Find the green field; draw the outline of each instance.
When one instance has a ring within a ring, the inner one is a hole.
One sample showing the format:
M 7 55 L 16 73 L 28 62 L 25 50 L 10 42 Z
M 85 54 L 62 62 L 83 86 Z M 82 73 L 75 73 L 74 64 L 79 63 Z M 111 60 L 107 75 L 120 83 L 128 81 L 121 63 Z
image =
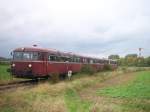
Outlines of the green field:
M 127 111 L 132 111 L 149 112 L 150 110 L 150 78 L 150 72 L 148 71 L 146 72 L 145 71 L 137 73 L 137 75 L 135 79 L 125 84 L 114 86 L 108 87 L 101 89 L 97 90 L 97 94 L 100 96 L 108 97 L 118 99 L 122 101 L 122 104 L 120 104 L 120 108 Z
M 91 103 L 90 102 L 81 100 L 80 97 L 79 97 L 77 92 L 73 89 L 67 89 L 65 95 L 65 99 L 66 105 L 68 109 L 69 112 L 89 112 L 91 107 Z
M 9 65 L 0 65 L 0 83 L 7 81 L 13 80 L 12 79 L 12 78 L 10 74 L 10 73 L 7 72 L 7 70 L 9 67 Z
M 128 98 L 135 98 L 150 99 L 150 72 L 142 72 L 138 73 L 136 78 L 135 80 L 130 82 L 126 84 L 113 87 L 104 88 L 104 89 L 98 91 L 99 96 L 100 95 L 104 95 L 113 97 Z

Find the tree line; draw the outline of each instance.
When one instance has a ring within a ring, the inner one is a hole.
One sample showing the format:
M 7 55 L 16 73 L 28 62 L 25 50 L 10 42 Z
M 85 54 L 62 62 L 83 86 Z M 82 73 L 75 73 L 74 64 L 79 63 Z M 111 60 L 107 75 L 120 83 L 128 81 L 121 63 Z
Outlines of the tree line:
M 123 66 L 133 66 L 142 67 L 146 67 L 150 66 L 150 56 L 148 57 L 138 57 L 138 55 L 136 54 L 129 54 L 124 57 L 120 57 L 119 55 L 112 55 L 108 56 L 108 60 L 109 59 L 117 60 L 118 64 L 118 65 Z

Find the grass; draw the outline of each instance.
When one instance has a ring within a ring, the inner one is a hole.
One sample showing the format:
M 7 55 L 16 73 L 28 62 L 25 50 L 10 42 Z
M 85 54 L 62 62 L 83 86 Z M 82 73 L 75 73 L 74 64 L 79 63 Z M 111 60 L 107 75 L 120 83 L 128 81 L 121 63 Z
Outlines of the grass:
M 149 112 L 150 110 L 150 77 L 150 71 L 141 71 L 143 72 L 138 72 L 136 78 L 130 82 L 126 84 L 119 85 L 110 87 L 108 87 L 101 89 L 97 90 L 97 94 L 100 96 L 102 96 L 109 99 L 113 99 L 113 104 L 115 101 L 118 107 L 119 105 L 120 111 L 127 112 L 134 112 L 132 111 L 139 112 Z
M 73 76 L 71 81 L 65 80 L 58 83 L 53 84 L 48 82 L 40 83 L 36 85 L 28 87 L 20 87 L 13 90 L 9 91 L 0 92 L 0 112 L 108 112 L 139 112 L 137 111 L 144 112 L 148 112 L 149 109 L 150 111 L 149 105 L 149 101 L 148 96 L 144 95 L 147 98 L 140 97 L 141 93 L 139 92 L 139 97 L 127 96 L 129 97 L 115 97 L 108 95 L 100 93 L 99 94 L 100 90 L 99 89 L 97 93 L 93 92 L 93 97 L 92 97 L 94 101 L 82 98 L 81 92 L 82 90 L 86 97 L 86 93 L 85 89 L 91 88 L 95 87 L 95 85 L 100 83 L 115 76 L 120 75 L 124 76 L 123 72 L 117 71 L 113 71 L 115 72 L 103 72 L 92 75 L 81 74 L 75 75 Z M 137 78 L 133 82 L 138 84 L 141 83 L 141 80 L 144 80 L 144 84 L 148 85 L 149 83 L 149 77 L 148 75 L 150 72 L 138 72 Z M 132 82 L 130 82 L 130 83 L 126 85 L 132 85 Z M 99 100 L 99 96 L 103 98 Z M 124 85 L 120 85 L 119 87 L 122 86 L 126 86 Z M 143 89 L 140 88 L 139 91 Z M 146 91 L 144 92 L 148 92 L 150 91 Z M 113 87 L 116 88 L 116 86 Z M 147 88 L 147 86 L 144 87 Z
M 81 100 L 79 96 L 78 96 L 76 91 L 73 89 L 67 89 L 65 95 L 65 101 L 68 108 L 68 111 L 71 112 L 89 112 L 90 111 L 91 103 L 86 101 Z
M 2 109 L 3 111 L 1 112 L 15 112 L 15 110 L 13 108 L 6 105 L 6 107 L 5 105 Z
M 51 93 L 52 90 L 53 91 L 53 87 L 47 83 L 44 84 L 40 84 L 29 88 L 22 88 L 16 89 L 16 90 L 11 92 L 11 94 L 3 93 L 0 94 L 0 112 L 6 111 L 7 112 L 7 108 L 13 112 L 66 112 L 65 107 L 64 99 L 64 95 L 56 86 L 58 85 L 54 86 L 59 90 L 55 91 L 56 94 Z
M 0 65 L 0 82 L 2 82 L 12 80 L 12 75 L 11 77 L 10 73 L 7 72 L 7 70 L 9 67 L 9 65 Z
M 0 63 L 0 84 L 3 84 L 16 81 L 23 80 L 25 79 L 17 78 L 13 78 L 13 76 L 8 72 L 7 71 L 8 68 L 10 68 L 10 65 L 6 64 L 1 65 Z
M 131 100 L 132 99 L 128 100 L 120 105 L 120 106 L 122 109 L 122 111 L 130 112 L 134 111 L 135 112 L 139 112 L 137 111 L 142 112 L 149 112 L 150 110 L 150 105 L 149 107 L 150 103 L 149 105 L 148 101 L 141 100 L 137 99 L 133 99 Z
M 8 93 L 7 91 L 2 93 L 0 93 L 0 112 L 6 111 L 6 112 L 10 110 L 13 112 L 88 112 L 90 108 L 91 104 L 90 102 L 82 100 L 78 94 L 78 92 L 87 87 L 89 87 L 94 84 L 102 81 L 103 80 L 101 77 L 101 73 L 96 74 L 91 76 L 81 75 L 81 77 L 77 76 L 73 77 L 74 78 L 70 81 L 66 80 L 55 84 L 50 84 L 52 83 L 47 82 L 33 86 L 32 88 L 32 86 L 28 88 L 24 87 L 16 89 L 15 90 Z M 111 77 L 111 75 L 108 75 L 108 77 Z
M 139 98 L 150 99 L 150 73 L 149 71 L 145 72 L 145 71 L 143 72 L 139 72 L 137 78 L 133 81 L 125 85 L 120 85 L 115 87 L 111 87 L 105 88 L 101 90 L 98 90 L 98 94 L 103 95 L 105 95 L 113 97 L 129 98 L 135 98 L 133 97 Z

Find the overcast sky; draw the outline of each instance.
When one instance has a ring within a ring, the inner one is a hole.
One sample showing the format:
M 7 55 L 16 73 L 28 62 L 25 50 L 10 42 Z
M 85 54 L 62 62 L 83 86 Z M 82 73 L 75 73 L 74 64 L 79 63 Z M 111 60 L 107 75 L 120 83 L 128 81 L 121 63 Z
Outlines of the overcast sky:
M 4 56 L 9 57 L 12 50 L 17 47 L 28 46 L 33 46 L 31 45 L 36 44 L 40 47 L 57 49 L 63 51 L 73 52 L 88 55 L 99 57 L 105 57 L 111 54 L 118 54 L 123 56 L 129 53 L 138 53 L 138 47 L 144 48 L 143 52 L 142 52 L 144 56 L 149 56 L 150 54 L 150 0 L 0 0 L 0 56 Z

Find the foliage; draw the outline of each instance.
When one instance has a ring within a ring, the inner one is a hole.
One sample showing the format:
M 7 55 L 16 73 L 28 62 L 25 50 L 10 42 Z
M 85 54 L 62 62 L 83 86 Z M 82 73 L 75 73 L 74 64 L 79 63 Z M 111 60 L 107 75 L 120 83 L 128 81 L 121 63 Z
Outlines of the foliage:
M 127 58 L 131 58 L 129 57 L 136 58 L 139 56 L 137 54 L 128 54 L 124 57 Z
M 116 60 L 120 58 L 119 55 L 115 54 L 116 55 L 112 55 L 108 56 L 108 59 L 111 59 Z
M 105 95 L 114 97 L 129 98 L 139 98 L 150 99 L 150 87 L 149 89 L 150 85 L 150 74 L 149 76 L 150 72 L 149 71 L 145 71 L 143 72 L 139 72 L 138 76 L 137 77 L 134 81 L 129 83 L 129 84 L 124 85 L 120 85 L 113 87 L 108 87 L 101 90 L 98 90 L 98 94 L 101 95 Z
M 143 57 L 137 57 L 137 55 L 135 54 L 129 54 L 124 57 L 126 58 L 121 58 L 118 60 L 118 64 L 121 66 L 133 66 L 142 67 L 146 67 L 150 66 L 150 57 L 145 58 Z
M 112 70 L 112 69 L 111 65 L 105 64 L 103 70 L 106 71 Z
M 53 83 L 57 83 L 58 82 L 60 77 L 59 78 L 59 73 L 57 72 L 52 72 L 54 73 L 50 73 L 50 79 L 51 79 Z
M 145 61 L 148 66 L 150 66 L 150 56 L 146 58 L 145 57 Z
M 81 69 L 81 73 L 90 74 L 91 75 L 95 73 L 97 71 L 94 69 L 95 68 L 90 65 L 86 64 L 87 65 L 83 65 Z

